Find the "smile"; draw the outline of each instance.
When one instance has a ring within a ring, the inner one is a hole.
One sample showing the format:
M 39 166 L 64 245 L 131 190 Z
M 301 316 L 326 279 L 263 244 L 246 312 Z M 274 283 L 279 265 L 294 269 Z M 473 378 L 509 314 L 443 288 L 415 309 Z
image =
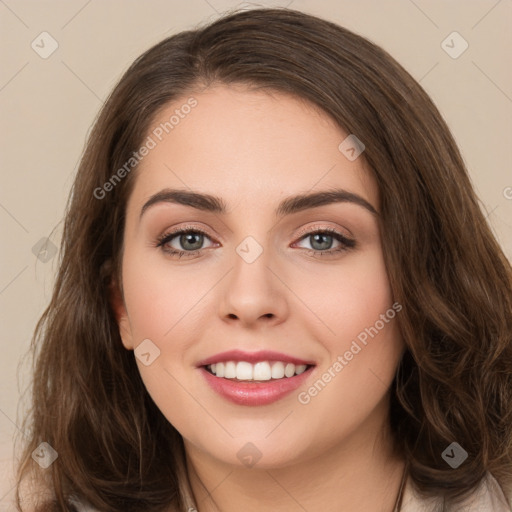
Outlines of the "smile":
M 208 387 L 223 399 L 237 405 L 252 406 L 260 406 L 267 405 L 282 399 L 289 395 L 305 382 L 313 374 L 316 363 L 311 360 L 306 360 L 286 354 L 269 351 L 248 352 L 237 350 L 232 350 L 212 356 L 197 363 L 197 368 L 205 380 Z
M 290 378 L 303 373 L 307 370 L 309 365 L 302 364 L 297 366 L 294 363 L 278 361 L 261 361 L 254 364 L 246 361 L 228 361 L 226 362 L 220 362 L 205 366 L 207 370 L 217 377 L 227 379 L 231 379 L 239 381 L 266 381 L 284 379 Z

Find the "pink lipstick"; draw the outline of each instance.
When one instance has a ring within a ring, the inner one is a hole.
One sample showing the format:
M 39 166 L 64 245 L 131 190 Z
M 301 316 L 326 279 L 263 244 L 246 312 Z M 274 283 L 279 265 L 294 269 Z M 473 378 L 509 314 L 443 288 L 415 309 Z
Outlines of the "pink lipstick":
M 312 361 L 272 351 L 245 352 L 238 350 L 233 350 L 217 354 L 201 361 L 197 365 L 208 385 L 222 397 L 236 404 L 258 406 L 270 404 L 285 397 L 298 388 L 310 376 L 315 365 Z

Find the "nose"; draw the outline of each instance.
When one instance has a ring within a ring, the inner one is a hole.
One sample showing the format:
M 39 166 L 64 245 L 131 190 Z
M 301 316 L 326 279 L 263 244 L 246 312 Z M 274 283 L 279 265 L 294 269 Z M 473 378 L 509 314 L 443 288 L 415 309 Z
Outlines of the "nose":
M 224 321 L 233 323 L 237 322 L 246 327 L 255 327 L 259 324 L 266 325 L 278 325 L 286 319 L 288 312 L 287 289 L 279 275 L 279 271 L 274 268 L 270 250 L 264 250 L 253 260 L 244 256 L 243 248 L 239 247 L 240 251 L 235 255 L 232 269 L 229 273 L 223 285 L 222 294 L 219 307 L 219 314 Z

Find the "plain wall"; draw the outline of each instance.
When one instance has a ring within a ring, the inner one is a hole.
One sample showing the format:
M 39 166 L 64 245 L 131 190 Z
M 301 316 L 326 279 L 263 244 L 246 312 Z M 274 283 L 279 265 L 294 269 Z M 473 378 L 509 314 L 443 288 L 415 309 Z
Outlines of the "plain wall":
M 122 73 L 141 52 L 169 35 L 215 19 L 224 11 L 239 4 L 228 0 L 154 0 L 137 2 L 132 0 L 94 0 L 38 1 L 6 0 L 0 3 L 0 29 L 2 60 L 0 72 L 1 139 L 0 224 L 2 245 L 0 275 L 0 316 L 2 324 L 2 356 L 0 360 L 0 510 L 12 510 L 13 485 L 12 474 L 13 446 L 12 439 L 23 414 L 24 403 L 17 405 L 30 377 L 30 361 L 21 359 L 26 352 L 37 320 L 49 301 L 57 258 L 48 251 L 48 261 L 36 258 L 38 243 L 47 236 L 58 248 L 65 203 L 88 131 L 101 105 Z M 387 50 L 416 78 L 431 96 L 449 125 L 460 147 L 485 212 L 508 258 L 512 259 L 512 175 L 511 171 L 512 91 L 510 52 L 512 45 L 512 3 L 505 1 L 471 0 L 386 0 L 335 1 L 287 0 L 262 2 L 261 6 L 286 6 L 325 17 L 367 37 Z M 444 51 L 440 43 L 455 30 L 470 44 L 458 58 L 453 58 Z M 41 52 L 51 49 L 49 36 L 39 36 L 47 31 L 58 44 L 57 51 L 43 59 L 31 46 L 33 40 Z

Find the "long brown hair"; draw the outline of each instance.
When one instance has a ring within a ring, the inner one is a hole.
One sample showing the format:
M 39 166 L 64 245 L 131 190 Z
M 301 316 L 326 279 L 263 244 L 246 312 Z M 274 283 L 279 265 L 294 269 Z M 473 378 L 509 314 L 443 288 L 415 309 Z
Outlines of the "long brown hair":
M 408 460 L 411 479 L 424 494 L 441 494 L 450 500 L 467 496 L 489 471 L 507 494 L 512 491 L 512 269 L 484 218 L 457 146 L 438 110 L 418 83 L 386 52 L 364 38 L 330 22 L 294 10 L 260 9 L 230 14 L 201 29 L 179 33 L 160 42 L 140 56 L 124 74 L 103 107 L 90 134 L 67 206 L 58 273 L 51 301 L 35 328 L 32 347 L 35 364 L 32 408 L 24 423 L 32 434 L 19 467 L 18 480 L 33 472 L 54 495 L 39 511 L 73 510 L 67 500 L 75 494 L 104 512 L 178 509 L 183 506 L 176 463 L 183 455 L 182 438 L 149 398 L 132 353 L 124 349 L 109 298 L 113 279 L 122 284 L 120 269 L 125 209 L 137 169 L 132 169 L 102 197 L 98 192 L 141 146 L 157 113 L 169 102 L 215 83 L 242 84 L 288 93 L 316 104 L 349 133 L 355 134 L 366 146 L 363 156 L 373 171 L 380 192 L 383 250 L 394 299 L 404 306 L 398 321 L 407 347 L 396 374 L 391 393 L 391 425 L 402 455 Z M 45 440 L 58 452 L 58 459 L 43 474 L 30 458 L 33 450 Z M 442 452 L 455 441 L 469 453 L 466 461 L 454 470 L 442 459 Z

